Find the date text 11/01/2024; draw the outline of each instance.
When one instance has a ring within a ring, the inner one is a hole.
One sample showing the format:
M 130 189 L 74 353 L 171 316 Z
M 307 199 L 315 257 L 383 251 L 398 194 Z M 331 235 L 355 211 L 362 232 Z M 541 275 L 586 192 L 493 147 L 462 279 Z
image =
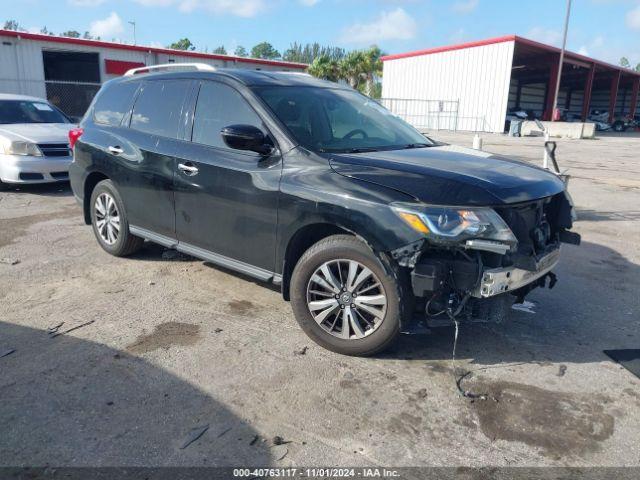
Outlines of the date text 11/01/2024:
M 252 469 L 233 469 L 233 476 L 237 478 L 250 477 L 248 478 L 260 477 L 258 478 L 266 477 L 271 478 L 273 477 L 306 478 L 394 478 L 399 477 L 399 472 L 393 469 L 379 468 L 263 468 L 256 468 Z

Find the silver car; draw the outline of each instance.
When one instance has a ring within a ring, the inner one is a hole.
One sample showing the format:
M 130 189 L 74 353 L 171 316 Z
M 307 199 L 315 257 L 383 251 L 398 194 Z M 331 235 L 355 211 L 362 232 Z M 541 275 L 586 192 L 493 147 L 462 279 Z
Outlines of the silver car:
M 44 99 L 22 95 L 0 94 L 0 183 L 15 184 L 40 183 L 67 181 L 69 165 L 72 159 L 68 136 L 69 130 L 74 127 L 70 120 L 59 110 Z

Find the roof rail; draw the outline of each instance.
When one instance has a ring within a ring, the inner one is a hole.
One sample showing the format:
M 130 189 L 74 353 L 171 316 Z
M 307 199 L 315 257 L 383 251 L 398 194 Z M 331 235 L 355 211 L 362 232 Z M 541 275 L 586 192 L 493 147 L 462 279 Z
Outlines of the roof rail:
M 210 65 L 202 63 L 170 63 L 166 64 L 162 64 L 134 68 L 129 70 L 125 72 L 124 76 L 130 76 L 141 73 L 146 73 L 158 70 L 185 69 L 190 69 L 200 71 L 216 71 L 216 68 Z

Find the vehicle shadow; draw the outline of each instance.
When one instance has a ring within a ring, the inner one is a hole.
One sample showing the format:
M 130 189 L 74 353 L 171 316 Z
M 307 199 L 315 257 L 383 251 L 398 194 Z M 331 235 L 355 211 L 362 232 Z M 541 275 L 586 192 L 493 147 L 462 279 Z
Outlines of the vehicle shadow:
M 65 182 L 36 184 L 3 184 L 0 192 L 37 195 L 45 196 L 64 197 L 73 196 L 69 181 Z
M 558 283 L 552 290 L 535 289 L 526 299 L 534 304 L 529 311 L 512 311 L 511 319 L 504 324 L 460 324 L 457 357 L 481 365 L 493 365 L 524 362 L 552 362 L 589 363 L 609 360 L 602 351 L 606 349 L 637 348 L 640 337 L 639 300 L 636 293 L 640 288 L 640 266 L 629 261 L 617 252 L 605 246 L 584 241 L 581 246 L 563 246 L 562 259 L 557 269 Z M 454 334 L 454 327 L 430 328 L 429 332 L 401 336 L 397 346 L 392 351 L 379 355 L 382 358 L 417 359 L 439 361 L 451 359 Z
M 9 466 L 231 466 L 265 466 L 272 463 L 268 445 L 255 439 L 257 431 L 208 394 L 173 374 L 143 359 L 101 344 L 68 335 L 51 338 L 47 331 L 0 322 L 0 356 L 10 348 L 16 351 L 0 358 L 0 463 Z M 207 424 L 209 429 L 196 439 L 196 432 Z M 195 441 L 181 449 L 189 439 Z

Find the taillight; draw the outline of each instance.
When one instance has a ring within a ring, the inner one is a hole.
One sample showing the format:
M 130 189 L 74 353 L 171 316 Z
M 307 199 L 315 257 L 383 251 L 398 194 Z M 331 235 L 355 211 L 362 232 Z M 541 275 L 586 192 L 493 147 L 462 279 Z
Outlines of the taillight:
M 83 133 L 83 128 L 78 127 L 70 130 L 68 134 L 70 148 L 73 149 L 77 141 L 81 136 Z

